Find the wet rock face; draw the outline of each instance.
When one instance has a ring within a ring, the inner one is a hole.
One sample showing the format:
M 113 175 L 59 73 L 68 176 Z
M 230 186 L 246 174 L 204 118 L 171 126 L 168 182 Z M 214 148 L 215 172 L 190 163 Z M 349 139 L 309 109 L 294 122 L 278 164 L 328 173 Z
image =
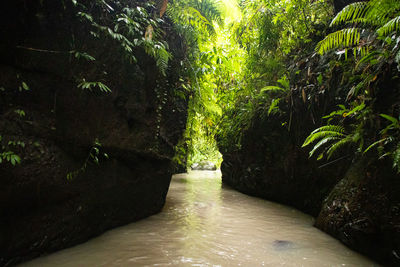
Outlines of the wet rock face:
M 60 14 L 60 3 L 52 1 L 29 1 L 20 0 L 5 2 L 5 8 L 15 20 L 10 19 L 3 25 L 11 31 L 2 31 L 7 42 L 0 44 L 0 87 L 6 90 L 0 90 L 0 134 L 4 141 L 17 140 L 25 144 L 25 148 L 19 147 L 13 149 L 22 159 L 21 164 L 13 168 L 9 163 L 0 163 L 0 266 L 13 264 L 82 242 L 103 232 L 108 229 L 140 219 L 160 211 L 165 201 L 171 176 L 171 160 L 174 154 L 174 147 L 180 138 L 185 127 L 186 117 L 186 101 L 175 95 L 178 78 L 176 72 L 165 77 L 160 74 L 154 60 L 141 50 L 136 51 L 138 64 L 129 64 L 112 41 L 88 42 L 88 48 L 95 52 L 98 63 L 78 65 L 71 62 L 69 53 L 51 53 L 15 48 L 20 46 L 58 51 L 69 51 L 71 32 L 78 22 L 68 15 L 68 8 Z M 108 68 L 101 81 L 113 90 L 109 94 L 77 88 L 76 75 L 83 70 L 96 74 L 99 66 Z M 183 54 L 179 36 L 166 29 L 174 60 L 170 66 L 177 67 Z M 74 40 L 85 41 L 85 35 L 76 31 Z M 22 81 L 28 85 L 30 90 L 17 90 Z M 71 180 L 67 180 L 67 173 L 78 171 Z M 100 142 L 98 155 L 94 149 L 95 142 Z M 66 18 L 70 19 L 67 24 L 55 22 Z M 23 109 L 26 115 L 21 117 L 16 111 Z M 93 161 L 93 155 L 97 156 L 99 165 Z M 6 20 L 8 14 L 2 14 L 1 19 Z
M 295 132 L 298 136 L 293 136 L 281 123 L 282 118 L 271 116 L 255 116 L 252 121 L 251 126 L 245 133 L 242 139 L 242 146 L 240 150 L 234 151 L 224 148 L 220 149 L 224 159 L 221 166 L 223 182 L 242 192 L 293 206 L 315 216 L 319 213 L 323 200 L 333 187 L 342 177 L 349 163 L 344 160 L 340 166 L 327 165 L 308 158 L 308 152 L 300 147 L 307 133 L 307 127 L 313 126 L 310 122 L 306 122 L 302 125 L 291 125 L 300 129 Z
M 352 248 L 378 260 L 383 263 L 394 266 L 399 266 L 400 262 L 400 197 L 398 193 L 400 189 L 400 176 L 393 171 L 390 161 L 377 161 L 365 159 L 356 163 L 349 170 L 342 181 L 336 185 L 325 201 L 321 211 L 316 222 L 316 226 L 330 234 Z

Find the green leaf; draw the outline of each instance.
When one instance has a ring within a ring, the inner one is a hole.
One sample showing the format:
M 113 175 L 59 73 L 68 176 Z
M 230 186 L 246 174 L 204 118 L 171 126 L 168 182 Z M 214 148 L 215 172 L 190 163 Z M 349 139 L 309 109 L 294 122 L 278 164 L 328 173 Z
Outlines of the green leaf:
M 310 152 L 309 155 L 309 157 L 313 157 L 312 156 L 316 151 L 317 150 L 323 145 L 331 141 L 335 140 L 339 140 L 339 138 L 337 137 L 333 137 L 330 136 L 326 137 L 320 140 L 313 148 Z
M 276 113 L 278 110 L 279 112 L 279 106 L 278 106 L 281 99 L 279 98 L 277 99 L 273 99 L 271 102 L 271 104 L 268 110 L 268 115 Z
M 399 122 L 397 119 L 389 115 L 385 114 L 380 114 L 380 116 L 390 121 L 394 124 L 398 124 Z
M 367 10 L 367 3 L 363 2 L 357 2 L 348 5 L 343 8 L 334 18 L 331 23 L 331 26 L 341 24 L 339 23 L 347 22 L 351 22 L 364 16 Z
M 365 154 L 367 152 L 374 147 L 378 145 L 387 141 L 388 140 L 389 140 L 388 138 L 384 138 L 382 139 L 381 139 L 373 143 L 365 149 L 363 153 Z
M 285 74 L 283 77 L 277 80 L 277 81 L 284 89 L 289 90 L 290 88 L 289 80 L 287 78 Z
M 24 111 L 25 110 L 16 109 L 18 110 L 14 110 L 14 112 L 18 114 L 20 117 L 24 117 L 26 115 Z
M 318 74 L 320 75 L 317 77 L 318 84 L 321 85 L 322 85 L 323 79 L 322 74 Z
M 340 148 L 341 148 L 346 144 L 353 142 L 353 140 L 351 138 L 347 137 L 337 142 L 330 147 L 327 152 L 328 157 L 326 158 L 330 159 L 333 154 Z
M 336 137 L 340 138 L 345 137 L 344 130 L 344 128 L 340 126 L 334 125 L 327 125 L 318 128 L 313 131 L 306 139 L 302 146 L 303 147 L 304 147 L 316 141 L 317 140 L 322 139 L 326 137 Z
M 331 50 L 336 49 L 343 47 L 349 47 L 358 45 L 360 41 L 361 31 L 360 29 L 356 28 L 346 28 L 327 35 L 324 39 L 317 44 L 316 49 L 317 52 L 322 55 L 326 53 Z
M 260 91 L 260 93 L 268 91 L 285 91 L 285 89 L 281 87 L 277 86 L 267 86 L 263 87 Z
M 378 29 L 377 32 L 380 36 L 386 36 L 395 31 L 399 31 L 400 29 L 400 16 L 397 16 Z
M 23 89 L 27 91 L 28 89 L 29 91 L 29 89 L 28 85 L 24 82 L 22 82 L 22 85 Z

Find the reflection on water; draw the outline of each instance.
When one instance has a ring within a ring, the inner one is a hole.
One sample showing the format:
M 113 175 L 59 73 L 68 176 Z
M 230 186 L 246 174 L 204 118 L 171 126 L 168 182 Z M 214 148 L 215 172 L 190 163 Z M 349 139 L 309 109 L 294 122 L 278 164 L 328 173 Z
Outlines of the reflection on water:
M 187 174 L 174 175 L 163 212 L 143 220 L 110 231 L 81 245 L 29 262 L 25 266 L 196 266 L 364 266 L 376 266 L 367 259 L 348 249 L 332 238 L 312 226 L 313 218 L 298 211 L 278 204 L 247 196 L 225 187 L 221 187 L 220 172 L 198 171 Z

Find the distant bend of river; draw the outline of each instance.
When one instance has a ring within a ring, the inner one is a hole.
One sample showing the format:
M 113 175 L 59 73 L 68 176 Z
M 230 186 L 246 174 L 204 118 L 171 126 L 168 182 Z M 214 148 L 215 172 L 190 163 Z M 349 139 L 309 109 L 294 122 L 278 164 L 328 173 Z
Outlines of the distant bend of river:
M 111 230 L 83 244 L 28 262 L 24 266 L 140 266 L 319 266 L 378 266 L 366 258 L 348 249 L 338 241 L 312 226 L 313 218 L 289 207 L 245 195 L 221 185 L 220 171 L 194 171 L 187 174 L 177 174 L 173 176 L 165 207 L 161 213 L 131 224 Z

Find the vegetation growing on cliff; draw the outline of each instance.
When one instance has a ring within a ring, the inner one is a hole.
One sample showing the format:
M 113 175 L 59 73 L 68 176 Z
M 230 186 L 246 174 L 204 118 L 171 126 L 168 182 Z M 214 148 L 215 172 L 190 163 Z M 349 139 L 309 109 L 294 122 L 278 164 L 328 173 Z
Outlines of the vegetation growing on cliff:
M 320 155 L 321 159 L 326 151 L 328 157 L 345 145 L 351 145 L 359 153 L 365 153 L 376 148 L 378 158 L 391 157 L 393 161 L 393 167 L 400 173 L 400 162 L 399 123 L 397 118 L 399 114 L 399 107 L 397 102 L 393 102 L 386 106 L 382 106 L 379 102 L 391 95 L 390 89 L 386 88 L 391 81 L 397 80 L 400 60 L 400 50 L 398 46 L 400 42 L 399 30 L 400 2 L 390 0 L 373 0 L 368 2 L 357 2 L 349 5 L 339 12 L 331 22 L 331 26 L 343 25 L 348 27 L 329 34 L 316 46 L 316 50 L 323 55 L 334 49 L 337 54 L 345 56 L 344 60 L 348 60 L 348 52 L 352 50 L 353 58 L 349 70 L 352 75 L 350 83 L 352 87 L 347 92 L 346 98 L 342 105 L 325 118 L 329 119 L 328 124 L 333 120 L 340 126 L 327 125 L 319 128 L 312 133 L 306 141 L 303 146 L 308 145 L 314 141 L 320 140 L 314 147 L 310 154 L 321 148 L 325 148 Z M 345 129 L 345 125 L 348 133 L 344 135 Z M 397 94 L 391 96 L 396 98 Z
M 175 20 L 189 41 L 193 56 L 188 59 L 188 74 L 185 87 L 191 92 L 191 101 L 186 134 L 186 144 L 189 156 L 188 163 L 210 157 L 215 160 L 215 137 L 221 150 L 235 148 L 240 149 L 242 134 L 251 124 L 255 114 L 279 117 L 282 127 L 305 142 L 303 146 L 314 144 L 309 156 L 317 154 L 319 160 L 325 157 L 348 158 L 349 153 L 358 157 L 365 153 L 375 153 L 377 158 L 392 157 L 394 167 L 399 168 L 400 150 L 398 146 L 398 108 L 395 101 L 387 106 L 381 104 L 391 97 L 397 98 L 396 89 L 388 89 L 396 80 L 399 57 L 399 2 L 391 0 L 378 0 L 353 3 L 335 15 L 331 1 L 290 0 L 290 1 L 188 1 L 181 4 L 197 8 L 198 12 L 180 13 L 181 18 L 171 10 L 179 10 L 176 6 L 170 9 L 169 16 L 179 17 L 180 21 Z M 300 99 L 312 117 L 314 130 L 308 138 L 293 128 L 293 124 L 302 124 L 293 117 L 294 97 Z M 223 12 L 228 2 L 235 7 L 235 18 Z M 323 113 L 313 111 L 320 105 L 325 105 Z M 182 19 L 183 14 L 188 17 Z
M 187 52 L 180 64 L 186 72 L 181 74 L 181 84 L 177 86 L 176 94 L 189 100 L 188 119 L 185 137 L 177 148 L 176 160 L 182 164 L 209 159 L 219 164 L 222 159 L 217 148 L 217 143 L 221 150 L 232 148 L 241 149 L 243 132 L 250 127 L 255 114 L 265 117 L 278 116 L 282 127 L 295 135 L 293 111 L 293 99 L 298 96 L 311 114 L 314 125 L 309 138 L 298 136 L 304 140 L 303 146 L 314 145 L 310 152 L 310 156 L 317 154 L 319 159 L 336 155 L 375 153 L 377 157 L 391 157 L 395 168 L 400 169 L 400 151 L 398 139 L 398 108 L 395 102 L 386 107 L 382 104 L 389 95 L 397 97 L 395 90 L 383 89 L 396 82 L 398 64 L 400 60 L 399 40 L 399 2 L 394 0 L 375 0 L 368 2 L 356 2 L 346 7 L 331 20 L 334 14 L 333 7 L 329 1 L 291 0 L 260 1 L 208 0 L 162 1 L 147 1 L 133 6 L 126 2 L 84 1 L 62 1 L 66 16 L 78 18 L 79 24 L 72 27 L 81 27 L 89 40 L 83 41 L 81 34 L 72 30 L 69 38 L 70 46 L 64 50 L 19 45 L 17 49 L 33 51 L 42 54 L 52 53 L 69 55 L 73 67 L 70 77 L 79 89 L 109 94 L 114 89 L 107 76 L 108 68 L 101 57 L 93 48 L 93 43 L 106 41 L 112 43 L 128 64 L 135 64 L 138 60 L 136 54 L 138 50 L 143 50 L 154 59 L 162 76 L 167 74 L 171 57 L 161 26 L 165 18 L 172 21 L 175 29 L 184 39 Z M 14 165 L 20 162 L 20 157 L 9 148 L 24 142 L 3 139 L 0 160 L 9 162 Z M 323 114 L 314 114 L 313 110 L 323 97 L 325 107 Z M 310 62 L 318 64 L 318 68 L 312 69 Z M 161 109 L 164 101 L 159 93 Z M 86 71 L 89 66 L 97 71 Z M 45 1 L 39 4 L 44 6 L 49 4 Z
M 18 1 L 14 4 L 6 4 L 13 8 L 18 8 L 18 15 L 13 26 L 4 16 L 4 30 L 4 35 L 10 37 L 2 43 L 2 55 L 10 51 L 8 56 L 3 56 L 2 61 L 5 65 L 15 65 L 14 55 L 25 53 L 41 62 L 23 62 L 26 66 L 18 70 L 14 76 L 4 74 L 0 92 L 1 112 L 5 114 L 14 110 L 18 116 L 14 116 L 15 123 L 29 121 L 29 111 L 25 112 L 20 103 L 20 99 L 36 93 L 42 89 L 40 83 L 30 82 L 28 74 L 21 74 L 33 64 L 35 69 L 46 69 L 50 64 L 45 60 L 39 59 L 53 59 L 59 64 L 59 68 L 51 70 L 58 76 L 69 82 L 84 93 L 91 94 L 95 97 L 107 96 L 111 97 L 123 89 L 115 81 L 118 77 L 110 77 L 110 73 L 119 68 L 130 66 L 131 72 L 139 75 L 138 66 L 148 60 L 143 55 L 144 53 L 151 57 L 159 69 L 153 73 L 155 79 L 168 79 L 170 62 L 172 58 L 168 44 L 165 30 L 167 23 L 163 18 L 162 7 L 157 6 L 158 1 L 111 1 L 61 0 L 59 1 Z M 24 160 L 23 153 L 25 143 L 16 136 L 10 136 L 9 129 L 0 129 L 0 163 L 8 162 L 14 166 Z M 165 86 L 164 82 L 158 82 L 163 85 L 157 89 L 158 101 L 159 123 L 161 123 L 162 107 L 166 101 L 162 91 Z M 33 33 L 40 34 L 46 32 L 50 34 L 55 30 L 59 31 L 57 37 L 42 43 L 36 41 Z M 53 105 L 49 109 L 55 116 L 57 105 L 57 89 L 55 85 Z M 96 163 L 96 157 L 91 157 L 92 151 L 96 146 L 87 147 L 87 154 L 91 162 Z M 155 137 L 155 143 L 161 142 L 159 134 Z M 83 166 L 89 162 L 82 157 Z M 95 144 L 97 137 L 90 141 Z M 20 30 L 12 32 L 13 27 Z M 178 73 L 179 69 L 173 70 Z
M 252 116 L 258 112 L 265 112 L 266 117 L 282 113 L 279 107 L 290 93 L 289 79 L 290 73 L 285 67 L 287 61 L 296 57 L 294 51 L 310 50 L 313 40 L 328 24 L 328 16 L 332 14 L 332 10 L 325 1 L 310 2 L 306 1 L 230 1 L 196 1 L 189 2 L 196 6 L 201 6 L 207 10 L 213 10 L 216 15 L 221 15 L 222 19 L 215 16 L 207 18 L 203 16 L 200 21 L 207 21 L 207 25 L 213 25 L 214 30 L 209 30 L 210 27 L 194 27 L 200 23 L 191 24 L 182 19 L 180 26 L 190 41 L 193 57 L 188 58 L 189 65 L 188 69 L 187 88 L 192 91 L 187 129 L 188 164 L 206 158 L 220 162 L 222 158 L 216 158 L 214 140 L 218 135 L 218 144 L 221 150 L 225 147 L 240 147 L 242 133 L 250 125 Z M 291 124 L 283 120 L 282 124 L 289 128 Z M 199 9 L 197 15 L 209 14 Z M 168 13 L 172 16 L 176 16 L 173 11 Z

